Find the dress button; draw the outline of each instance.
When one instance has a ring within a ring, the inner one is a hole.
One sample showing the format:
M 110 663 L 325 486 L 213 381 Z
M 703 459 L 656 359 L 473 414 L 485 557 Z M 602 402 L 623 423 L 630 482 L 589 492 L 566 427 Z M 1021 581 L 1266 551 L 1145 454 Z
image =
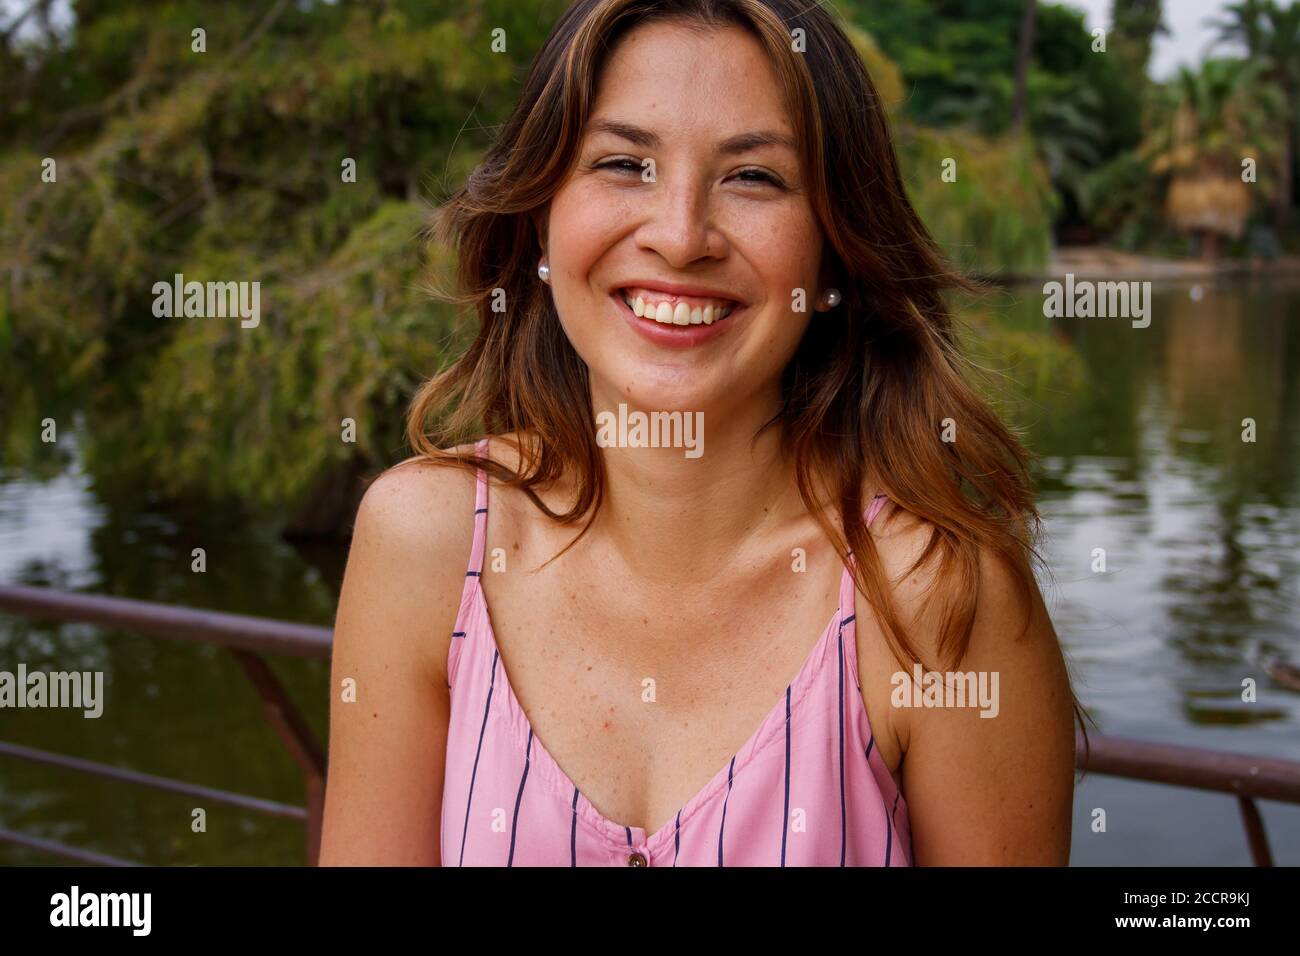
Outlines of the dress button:
M 628 859 L 627 865 L 634 867 L 645 867 L 648 865 L 645 856 L 639 852 L 633 852 Z

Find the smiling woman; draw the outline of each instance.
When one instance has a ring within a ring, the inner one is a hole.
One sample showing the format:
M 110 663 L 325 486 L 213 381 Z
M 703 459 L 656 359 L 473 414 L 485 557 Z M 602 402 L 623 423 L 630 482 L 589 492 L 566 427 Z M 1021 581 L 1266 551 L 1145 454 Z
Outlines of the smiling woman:
M 853 44 L 822 6 L 783 0 L 578 0 L 553 28 L 494 147 L 437 216 L 436 233 L 457 248 L 459 296 L 480 325 L 465 355 L 419 390 L 407 428 L 416 455 L 376 479 L 360 508 L 335 627 L 334 686 L 354 678 L 357 695 L 332 701 L 329 769 L 322 863 L 506 865 L 856 865 L 1065 863 L 1068 855 L 1077 704 L 1032 571 L 1037 517 L 1025 468 L 1028 453 L 966 382 L 943 292 L 968 285 L 946 268 L 906 197 L 880 101 Z M 707 454 L 690 457 L 658 443 L 600 440 L 597 420 L 632 413 L 689 415 L 708 429 Z M 892 693 L 923 669 L 996 692 L 996 701 L 939 693 Z

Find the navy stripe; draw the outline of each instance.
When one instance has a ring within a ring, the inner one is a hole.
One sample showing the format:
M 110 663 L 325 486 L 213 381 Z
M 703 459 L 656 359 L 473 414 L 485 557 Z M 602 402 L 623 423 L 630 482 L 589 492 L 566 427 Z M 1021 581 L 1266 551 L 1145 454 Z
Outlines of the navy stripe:
M 839 768 L 841 819 L 841 847 L 840 866 L 845 867 L 847 834 L 846 805 L 844 770 L 844 686 L 843 682 L 844 672 L 843 640 L 841 631 L 837 638 L 839 661 L 838 701 L 839 721 Z
M 451 636 L 454 638 L 459 637 L 465 637 L 467 632 L 461 631 L 454 631 Z
M 869 740 L 869 742 L 864 752 L 865 756 L 869 761 L 870 754 L 873 748 L 874 744 L 874 734 L 872 734 Z
M 841 627 L 842 627 L 854 621 L 856 614 L 852 614 L 845 618 L 841 622 Z
M 892 841 L 893 817 L 897 807 L 900 796 L 902 791 L 898 791 L 889 815 L 887 818 L 887 842 L 885 866 L 889 867 L 892 850 Z
M 733 770 L 736 757 L 734 755 L 728 767 L 728 786 L 727 795 L 724 799 L 723 809 L 719 832 L 718 847 L 718 866 L 721 867 L 725 866 L 723 859 L 723 840 L 725 828 L 725 820 L 728 801 L 732 786 Z
M 879 493 L 874 495 L 872 500 L 874 500 L 885 497 L 887 496 L 883 493 Z
M 577 817 L 576 809 L 578 801 L 579 792 L 575 785 L 572 807 L 573 807 L 573 813 L 571 833 L 571 867 L 576 867 L 576 839 Z
M 463 860 L 467 835 L 467 830 L 477 769 L 481 752 L 495 681 L 496 665 L 499 653 L 494 649 L 492 667 L 492 673 L 489 689 L 486 700 L 483 721 L 480 732 L 467 798 L 459 865 L 463 866 Z
M 475 509 L 475 515 L 482 514 L 487 514 L 488 509 L 485 507 Z
M 466 574 L 467 577 L 473 576 L 474 577 L 481 577 L 481 571 L 473 570 L 469 570 Z
M 526 750 L 524 768 L 517 795 L 512 822 L 511 837 L 507 867 L 512 866 L 513 857 L 516 844 L 516 836 L 519 811 L 531 761 L 531 747 L 533 739 L 533 732 L 530 726 Z
M 675 868 L 680 848 L 680 822 L 681 810 L 679 809 L 676 816 L 676 822 L 674 834 L 674 858 L 673 865 Z
M 790 781 L 791 759 L 791 688 L 787 685 L 786 698 L 786 718 L 785 722 L 786 742 L 784 782 L 784 805 L 780 863 L 783 868 L 786 864 L 787 840 L 790 822 Z
M 885 867 L 889 867 L 891 858 L 892 848 L 892 826 L 891 815 L 886 818 L 887 829 L 886 842 Z

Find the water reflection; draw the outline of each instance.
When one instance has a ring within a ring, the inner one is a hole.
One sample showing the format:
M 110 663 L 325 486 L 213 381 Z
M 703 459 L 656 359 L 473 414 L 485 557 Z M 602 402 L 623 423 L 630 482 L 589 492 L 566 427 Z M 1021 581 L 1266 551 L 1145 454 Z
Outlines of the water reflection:
M 1075 666 L 1082 696 L 1106 732 L 1300 759 L 1300 695 L 1271 681 L 1260 664 L 1271 654 L 1300 659 L 1300 623 L 1296 612 L 1300 580 L 1300 483 L 1296 476 L 1300 411 L 1300 288 L 1259 286 L 1207 287 L 1198 300 L 1185 288 L 1157 289 L 1151 328 L 1098 319 L 1062 319 L 1057 328 L 1079 352 L 1087 370 L 1087 385 L 1063 414 L 1024 420 L 1033 447 L 1043 456 L 1038 470 L 1046 533 L 1045 550 L 1056 578 L 1053 618 Z M 1247 862 L 1234 807 L 1228 798 L 1186 800 L 1181 791 L 1157 789 L 1158 796 L 1137 794 L 1150 788 L 1098 779 L 1085 785 L 1076 812 L 1075 863 Z M 1155 816 L 1125 830 L 1122 841 L 1091 833 L 1083 806 L 1150 806 Z M 1279 861 L 1300 862 L 1300 810 L 1271 804 L 1265 814 Z M 1197 857 L 1168 835 L 1203 833 L 1213 828 L 1219 836 Z M 1039 289 L 1018 290 L 1018 322 L 1032 323 Z M 1106 549 L 1106 573 L 1092 570 L 1096 548 Z M 1254 441 L 1243 441 L 1243 419 L 1254 419 Z M 1254 702 L 1243 701 L 1243 681 L 1258 687 Z
M 1198 300 L 1184 287 L 1157 288 L 1150 328 L 1135 329 L 1125 320 L 1043 318 L 1041 286 L 997 296 L 983 336 L 994 363 L 1024 384 L 1012 414 L 1035 452 L 1051 578 L 1042 582 L 1084 702 L 1107 733 L 1300 759 L 1300 694 L 1275 685 L 1260 665 L 1269 654 L 1300 660 L 1300 478 L 1300 287 L 1207 286 Z M 109 481 L 101 468 L 84 472 L 74 446 L 60 440 L 61 463 L 46 454 L 0 474 L 0 579 L 329 624 L 346 551 L 341 547 L 291 548 L 266 523 L 225 505 L 161 502 L 147 481 Z M 102 668 L 109 701 L 98 723 L 51 712 L 8 712 L 0 738 L 289 802 L 303 799 L 296 770 L 261 718 L 259 702 L 225 652 L 116 633 L 0 618 L 0 666 Z M 0 826 L 160 863 L 298 863 L 303 858 L 300 826 L 212 810 L 208 835 L 190 833 L 187 800 L 5 760 L 0 777 Z M 1249 862 L 1232 798 L 1089 777 L 1076 800 L 1074 863 L 1244 863 Z M 272 662 L 325 738 L 325 665 Z M 1262 804 L 1278 863 L 1300 863 L 1300 809 Z M 0 846 L 0 862 L 49 862 L 46 858 Z M 1109 833 L 1090 832 L 1090 809 L 1109 809 Z M 191 572 L 191 551 L 200 545 L 207 550 L 208 572 Z M 1257 682 L 1257 701 L 1242 701 L 1242 681 Z M 1255 421 L 1255 442 L 1242 441 L 1243 418 Z M 1093 569 L 1098 548 L 1105 550 L 1105 573 Z

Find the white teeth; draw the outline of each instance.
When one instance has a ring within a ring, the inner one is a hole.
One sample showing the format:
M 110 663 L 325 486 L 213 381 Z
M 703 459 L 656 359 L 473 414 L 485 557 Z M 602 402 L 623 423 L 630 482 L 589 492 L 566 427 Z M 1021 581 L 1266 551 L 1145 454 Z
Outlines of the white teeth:
M 669 302 L 649 303 L 640 294 L 631 300 L 625 293 L 623 299 L 636 316 L 653 320 L 659 323 L 681 326 L 700 324 L 710 325 L 730 314 L 736 308 L 734 303 L 726 306 L 710 304 L 702 307 L 693 307 L 679 300 L 675 305 Z

